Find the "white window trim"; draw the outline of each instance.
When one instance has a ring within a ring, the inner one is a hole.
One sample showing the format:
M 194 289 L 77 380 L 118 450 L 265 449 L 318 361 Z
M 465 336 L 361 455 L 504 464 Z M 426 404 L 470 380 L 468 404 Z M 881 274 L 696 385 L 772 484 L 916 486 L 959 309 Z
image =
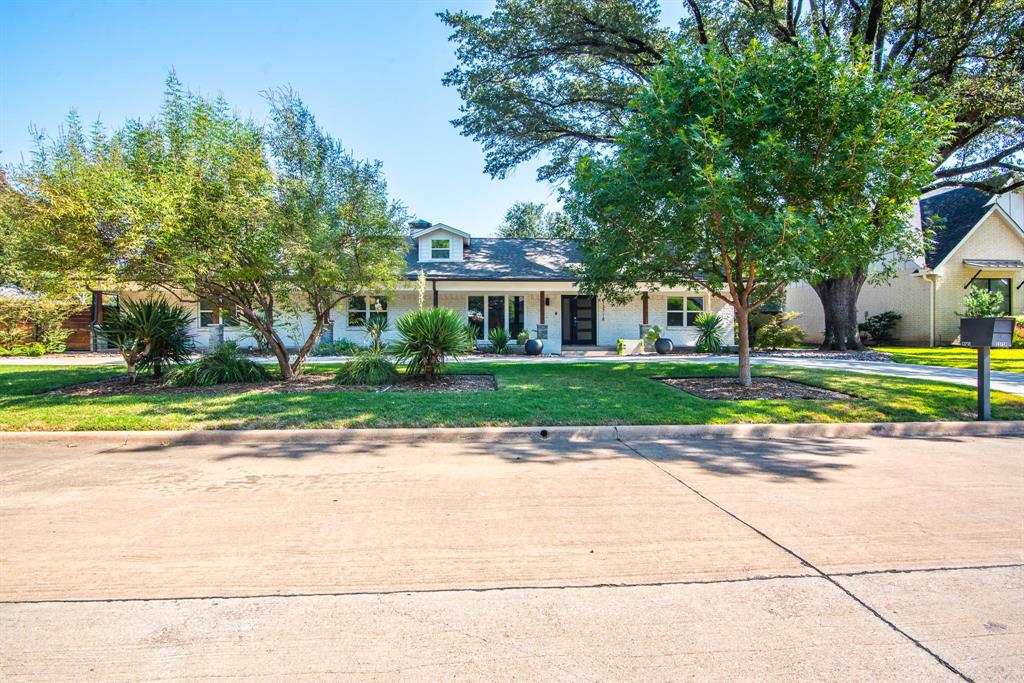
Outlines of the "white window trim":
M 364 320 L 368 320 L 371 313 L 369 299 L 372 298 L 384 299 L 386 304 L 385 308 L 382 312 L 387 316 L 390 322 L 390 309 L 391 303 L 386 295 L 375 295 L 370 294 L 366 295 L 361 295 L 365 303 L 365 307 L 361 309 L 354 309 L 358 312 L 362 312 L 365 316 Z M 356 331 L 365 329 L 365 324 L 361 326 L 354 326 L 349 323 L 350 317 L 352 299 L 351 298 L 346 301 L 345 310 L 345 330 Z
M 430 249 L 430 260 L 435 261 L 450 261 L 452 252 L 452 240 L 449 238 L 439 238 L 435 239 L 431 238 L 429 247 Z M 448 246 L 442 249 L 447 252 L 448 255 L 444 257 L 437 257 L 433 254 L 435 250 L 442 250 L 441 247 L 434 247 L 434 242 L 444 242 Z
M 236 307 L 234 316 L 231 316 L 239 323 L 234 325 L 224 323 L 222 311 L 225 307 L 211 302 L 212 308 L 206 310 L 212 314 L 214 310 L 218 311 L 218 323 L 213 323 L 206 325 L 202 325 L 202 315 L 204 311 L 202 306 L 203 302 L 201 298 L 197 303 L 197 313 L 196 322 L 201 329 L 207 329 L 221 325 L 229 329 L 234 329 L 240 327 L 242 318 Z
M 474 296 L 478 296 L 484 298 L 483 313 L 484 335 L 482 339 L 473 340 L 479 344 L 489 344 L 489 333 L 490 329 L 489 320 L 489 314 L 490 310 L 489 301 L 491 297 L 500 297 L 504 299 L 503 309 L 505 312 L 503 329 L 511 335 L 510 328 L 510 318 L 508 310 L 509 301 L 514 297 L 523 297 L 523 329 L 528 330 L 526 320 L 527 314 L 528 298 L 525 292 L 519 292 L 517 293 L 503 293 L 485 294 L 470 293 L 466 294 L 465 313 L 464 317 L 468 325 L 469 317 L 469 304 L 468 299 Z
M 695 326 L 686 324 L 688 312 L 686 308 L 686 302 L 690 299 L 700 299 L 702 303 L 702 308 L 699 313 L 707 312 L 709 308 L 708 296 L 704 295 L 697 295 L 686 294 L 682 295 L 676 295 L 666 296 L 665 302 L 666 304 L 666 329 L 680 330 L 691 329 Z M 669 318 L 668 316 L 669 312 L 668 305 L 669 298 L 682 298 L 684 301 L 684 306 L 682 311 L 672 311 L 672 313 L 680 313 L 683 315 L 684 325 L 672 325 L 668 323 Z

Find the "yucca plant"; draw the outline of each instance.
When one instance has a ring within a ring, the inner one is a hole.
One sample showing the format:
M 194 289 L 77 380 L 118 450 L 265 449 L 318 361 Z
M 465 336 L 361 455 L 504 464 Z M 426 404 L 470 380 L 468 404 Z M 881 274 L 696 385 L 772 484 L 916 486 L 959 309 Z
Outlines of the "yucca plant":
M 699 352 L 710 353 L 717 353 L 721 351 L 722 347 L 722 321 L 720 316 L 716 313 L 708 311 L 697 315 L 694 320 L 694 324 L 698 331 L 698 337 L 696 343 L 696 350 Z
M 117 349 L 126 363 L 129 382 L 135 384 L 139 370 L 150 370 L 155 378 L 160 378 L 164 365 L 185 363 L 194 350 L 189 328 L 194 317 L 185 309 L 162 299 L 150 299 L 140 301 L 122 300 L 118 308 L 106 311 L 96 333 Z
M 400 377 L 393 361 L 381 351 L 366 350 L 358 352 L 351 360 L 346 361 L 335 375 L 335 382 L 344 385 L 356 385 L 379 386 L 395 384 L 399 381 Z
M 508 332 L 502 328 L 496 328 L 491 329 L 488 335 L 488 339 L 491 343 L 492 349 L 495 353 L 502 354 L 508 354 L 510 339 Z
M 410 312 L 397 320 L 396 329 L 400 338 L 394 348 L 397 357 L 400 361 L 407 362 L 407 373 L 411 376 L 420 376 L 432 381 L 448 359 L 455 359 L 472 348 L 472 339 L 460 315 L 451 309 L 443 308 L 429 308 Z
M 384 353 L 385 349 L 382 339 L 383 335 L 390 330 L 390 326 L 386 317 L 376 316 L 371 316 L 369 320 L 365 323 L 364 329 L 368 339 L 368 349 L 372 352 L 380 354 Z
M 245 383 L 265 381 L 269 379 L 269 373 L 265 367 L 245 357 L 236 343 L 231 340 L 217 346 L 202 358 L 175 371 L 168 379 L 168 384 L 178 387 L 202 387 L 225 383 Z

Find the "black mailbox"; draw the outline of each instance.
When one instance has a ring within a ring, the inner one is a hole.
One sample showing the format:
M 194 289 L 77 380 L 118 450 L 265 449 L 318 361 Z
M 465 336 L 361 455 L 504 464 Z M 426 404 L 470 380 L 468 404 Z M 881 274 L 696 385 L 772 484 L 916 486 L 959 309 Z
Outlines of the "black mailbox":
M 1012 340 L 1014 324 L 1014 319 L 1007 317 L 996 317 L 992 318 L 963 318 L 960 322 L 960 345 L 967 347 L 978 347 L 1011 348 Z

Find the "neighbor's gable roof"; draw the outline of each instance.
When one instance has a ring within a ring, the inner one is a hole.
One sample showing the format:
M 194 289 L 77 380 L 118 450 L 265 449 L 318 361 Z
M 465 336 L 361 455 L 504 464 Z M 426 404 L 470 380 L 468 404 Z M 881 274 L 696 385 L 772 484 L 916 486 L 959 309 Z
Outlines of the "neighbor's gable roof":
M 946 258 L 967 236 L 992 208 L 993 195 L 974 188 L 965 187 L 947 191 L 921 200 L 920 205 L 922 227 L 934 229 L 933 244 L 926 252 L 926 267 L 933 269 L 943 262 Z
M 449 280 L 562 281 L 571 281 L 576 278 L 567 268 L 580 263 L 581 257 L 576 241 L 561 239 L 474 238 L 469 249 L 464 251 L 463 261 L 418 261 L 418 251 L 413 242 L 407 256 L 407 278 L 416 279 L 421 268 L 427 279 Z

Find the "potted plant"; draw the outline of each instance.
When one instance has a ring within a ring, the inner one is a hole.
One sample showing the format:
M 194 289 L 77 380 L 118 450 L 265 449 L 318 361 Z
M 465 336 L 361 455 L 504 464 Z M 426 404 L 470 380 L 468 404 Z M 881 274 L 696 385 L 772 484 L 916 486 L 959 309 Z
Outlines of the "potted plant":
M 617 341 L 617 353 L 620 357 L 626 355 L 626 344 L 624 339 L 620 338 Z
M 662 329 L 657 325 L 651 325 L 644 336 L 643 343 L 644 341 L 644 349 L 648 350 L 653 347 L 657 340 L 661 337 Z
M 521 330 L 515 337 L 516 341 L 516 345 L 515 353 L 525 352 L 525 346 L 529 338 L 529 332 L 525 330 Z

